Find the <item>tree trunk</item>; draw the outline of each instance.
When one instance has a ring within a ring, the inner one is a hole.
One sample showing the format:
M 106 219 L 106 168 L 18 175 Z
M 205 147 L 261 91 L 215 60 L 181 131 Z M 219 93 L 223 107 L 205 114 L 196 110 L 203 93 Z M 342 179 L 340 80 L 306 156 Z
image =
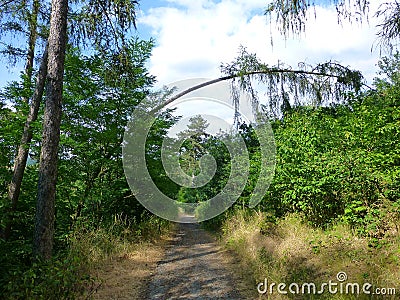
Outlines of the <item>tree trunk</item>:
M 13 213 L 16 209 L 23 177 L 26 165 L 30 144 L 32 137 L 32 132 L 31 123 L 36 121 L 40 104 L 43 94 L 45 79 L 47 75 L 47 47 L 46 47 L 39 70 L 34 93 L 31 99 L 30 109 L 24 127 L 17 154 L 14 161 L 13 177 L 9 185 L 8 196 L 11 206 L 6 217 L 6 225 L 4 230 L 2 233 L 3 238 L 7 239 L 10 237 L 13 218 Z M 28 20 L 29 24 L 29 31 L 28 50 L 25 68 L 25 82 L 31 83 L 37 36 L 37 22 L 40 5 L 39 0 L 34 0 L 32 7 L 32 12 Z M 28 103 L 28 99 L 24 97 L 23 102 Z
M 31 125 L 37 118 L 44 89 L 45 81 L 47 74 L 47 70 L 48 50 L 46 46 L 38 74 L 35 90 L 31 100 L 30 109 L 24 128 L 17 155 L 15 159 L 12 181 L 9 186 L 8 196 L 11 203 L 10 213 L 4 231 L 4 238 L 8 239 L 11 233 L 12 219 L 12 214 L 16 209 L 17 203 L 19 198 L 21 186 L 29 152 L 30 143 L 32 139 L 32 134 L 33 134 Z
M 43 125 L 43 134 L 39 168 L 38 191 L 35 221 L 35 226 L 33 244 L 33 254 L 42 259 L 47 259 L 51 258 L 53 245 L 54 231 L 54 223 L 55 199 L 57 172 L 57 168 L 58 148 L 60 136 L 61 111 L 62 97 L 64 64 L 67 36 L 67 22 L 68 0 L 53 0 L 50 24 L 50 30 L 48 42 L 48 69 L 46 89 L 46 98 Z
M 25 69 L 25 73 L 26 77 L 25 82 L 30 85 L 31 83 L 33 67 L 35 53 L 35 49 L 37 37 L 37 24 L 38 14 L 40 6 L 39 0 L 34 0 L 33 4 L 32 5 L 32 12 L 28 19 L 29 27 L 29 32 L 28 49 L 26 62 Z M 28 103 L 28 98 L 24 97 L 23 100 L 26 103 Z

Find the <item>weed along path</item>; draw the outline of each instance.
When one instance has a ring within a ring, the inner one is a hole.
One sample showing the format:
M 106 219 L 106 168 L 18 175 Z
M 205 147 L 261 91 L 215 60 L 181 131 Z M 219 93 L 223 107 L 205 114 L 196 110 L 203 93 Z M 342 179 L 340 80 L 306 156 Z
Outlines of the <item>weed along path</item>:
M 147 299 L 245 299 L 249 298 L 239 294 L 237 280 L 233 271 L 231 259 L 228 256 L 217 244 L 211 236 L 207 233 L 196 223 L 178 224 L 176 232 L 171 242 L 167 247 L 163 259 L 159 261 L 154 275 L 149 283 Z M 187 216 L 184 218 L 192 218 Z

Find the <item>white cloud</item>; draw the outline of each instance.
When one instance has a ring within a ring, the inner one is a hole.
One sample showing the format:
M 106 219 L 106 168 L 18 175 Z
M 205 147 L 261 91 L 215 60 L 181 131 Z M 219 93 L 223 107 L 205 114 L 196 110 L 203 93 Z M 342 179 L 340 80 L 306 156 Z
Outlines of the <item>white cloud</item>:
M 303 61 L 314 63 L 329 60 L 336 60 L 348 65 L 361 68 L 370 77 L 375 71 L 375 64 L 370 62 L 377 61 L 378 53 L 369 51 L 375 39 L 373 24 L 350 24 L 345 22 L 341 25 L 337 24 L 337 15 L 335 9 L 316 7 L 317 19 L 311 17 L 305 34 L 299 38 L 284 40 L 274 27 L 267 24 L 267 20 L 263 13 L 267 0 L 224 0 L 220 1 L 202 0 L 198 1 L 188 0 L 168 0 L 169 6 L 150 8 L 139 20 L 139 26 L 148 26 L 156 39 L 157 43 L 150 61 L 150 70 L 158 79 L 161 84 L 166 84 L 177 80 L 194 77 L 216 77 L 220 75 L 219 67 L 222 62 L 231 62 L 237 54 L 240 45 L 246 46 L 250 52 L 256 52 L 262 60 L 274 65 L 279 60 L 295 66 L 298 62 Z M 273 44 L 272 48 L 270 34 L 272 34 Z
M 285 40 L 278 31 L 274 23 L 274 17 L 271 26 L 263 13 L 268 0 L 223 0 L 219 1 L 205 0 L 166 0 L 166 5 L 152 8 L 144 12 L 138 21 L 139 28 L 145 26 L 149 28 L 156 40 L 156 46 L 153 51 L 149 65 L 150 72 L 157 77 L 159 86 L 190 78 L 216 78 L 221 76 L 219 68 L 222 63 L 229 63 L 237 56 L 240 45 L 245 46 L 249 52 L 256 53 L 261 60 L 271 65 L 281 62 L 288 64 L 295 68 L 299 62 L 305 62 L 311 64 L 332 60 L 362 71 L 368 82 L 372 81 L 377 69 L 376 65 L 379 55 L 378 51 L 371 52 L 371 47 L 375 40 L 375 29 L 373 19 L 362 24 L 344 22 L 339 26 L 335 7 L 316 7 L 316 19 L 311 15 L 306 25 L 306 32 L 299 37 L 292 37 Z M 204 104 L 192 103 L 194 105 L 178 105 L 178 112 L 188 115 L 194 115 L 198 113 L 215 113 L 216 108 L 211 109 Z M 371 7 L 371 11 L 375 11 L 375 7 Z M 272 35 L 273 46 L 270 44 Z M 262 87 L 259 95 L 263 94 Z
M 207 77 L 214 77 L 219 75 L 219 66 L 221 62 L 230 62 L 236 55 L 240 44 L 249 44 L 260 43 L 260 37 L 267 43 L 267 37 L 264 31 L 266 21 L 258 15 L 252 16 L 251 11 L 258 7 L 262 11 L 263 5 L 259 5 L 264 1 L 224 1 L 214 4 L 210 1 L 195 1 L 175 0 L 170 2 L 186 5 L 185 8 L 171 7 L 161 7 L 150 9 L 139 21 L 139 25 L 146 25 L 151 27 L 153 34 L 156 38 L 158 45 L 153 51 L 150 70 L 157 76 L 160 82 L 165 83 L 194 76 Z

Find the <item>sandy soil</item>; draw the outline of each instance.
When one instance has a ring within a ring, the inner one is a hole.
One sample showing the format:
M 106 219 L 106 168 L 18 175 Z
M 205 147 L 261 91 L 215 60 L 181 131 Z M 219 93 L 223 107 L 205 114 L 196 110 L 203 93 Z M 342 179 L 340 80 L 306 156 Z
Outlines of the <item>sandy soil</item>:
M 145 244 L 130 254 L 113 260 L 100 267 L 96 275 L 100 280 L 101 284 L 93 295 L 93 299 L 214 299 L 254 299 L 254 287 L 250 287 L 243 278 L 239 277 L 244 275 L 236 269 L 235 259 L 226 250 L 222 249 L 211 235 L 206 232 L 196 223 L 178 224 L 175 231 L 170 238 L 164 238 L 154 245 L 150 244 Z
M 98 278 L 97 291 L 91 295 L 91 299 L 103 300 L 108 299 L 112 299 L 141 300 L 146 299 L 147 287 L 150 280 L 157 266 L 157 262 L 163 257 L 165 241 L 162 241 L 156 245 L 150 244 L 139 245 L 138 249 L 127 255 L 113 259 L 100 267 L 94 275 Z
M 234 267 L 232 258 L 222 249 L 208 233 L 201 229 L 198 224 L 179 224 L 172 241 L 168 247 L 164 257 L 158 264 L 155 275 L 153 276 L 148 288 L 146 299 L 248 299 L 248 296 L 239 293 L 238 277 L 233 272 Z

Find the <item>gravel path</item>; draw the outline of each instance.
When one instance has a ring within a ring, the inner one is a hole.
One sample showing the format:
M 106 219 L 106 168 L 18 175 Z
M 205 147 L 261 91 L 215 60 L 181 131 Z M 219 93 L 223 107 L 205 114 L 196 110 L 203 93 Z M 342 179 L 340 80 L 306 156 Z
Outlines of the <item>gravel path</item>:
M 148 299 L 228 299 L 232 300 L 239 299 L 244 299 L 237 290 L 233 274 L 228 269 L 228 263 L 226 257 L 226 253 L 218 246 L 210 235 L 200 228 L 197 223 L 190 223 L 188 224 L 180 224 L 171 244 L 167 248 L 164 258 L 159 262 L 156 271 L 149 285 Z

